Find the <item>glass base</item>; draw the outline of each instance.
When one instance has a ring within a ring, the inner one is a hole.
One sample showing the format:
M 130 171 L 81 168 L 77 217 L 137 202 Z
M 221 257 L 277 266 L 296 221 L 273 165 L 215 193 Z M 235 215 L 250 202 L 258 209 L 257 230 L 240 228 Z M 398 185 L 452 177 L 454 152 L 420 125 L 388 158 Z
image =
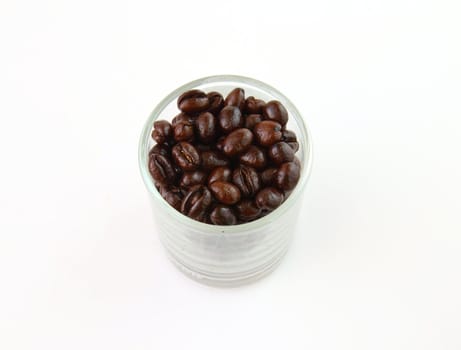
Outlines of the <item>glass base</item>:
M 285 249 L 271 261 L 260 267 L 256 270 L 248 272 L 247 273 L 238 275 L 234 274 L 212 274 L 194 270 L 179 260 L 167 250 L 167 255 L 170 261 L 183 273 L 188 277 L 198 282 L 209 286 L 223 288 L 229 288 L 238 287 L 256 282 L 267 276 L 277 268 L 283 259 L 288 249 Z

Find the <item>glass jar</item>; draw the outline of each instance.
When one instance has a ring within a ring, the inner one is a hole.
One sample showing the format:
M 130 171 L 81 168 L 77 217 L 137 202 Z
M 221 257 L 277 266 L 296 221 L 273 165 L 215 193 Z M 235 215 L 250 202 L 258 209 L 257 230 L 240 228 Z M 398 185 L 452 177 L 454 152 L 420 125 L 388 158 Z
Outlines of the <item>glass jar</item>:
M 300 113 L 289 99 L 272 87 L 260 81 L 246 77 L 229 75 L 218 75 L 196 80 L 179 87 L 163 99 L 152 112 L 147 120 L 142 132 L 139 145 L 139 164 L 142 177 L 148 191 L 157 232 L 172 261 L 187 275 L 200 282 L 220 286 L 234 286 L 254 281 L 266 275 L 277 266 L 287 249 L 296 224 L 301 205 L 301 198 L 311 170 L 312 162 L 312 139 Z M 162 119 L 170 120 L 179 113 L 176 103 L 177 97 L 187 90 L 198 89 L 208 92 L 218 90 L 224 97 L 235 87 L 243 87 L 246 96 L 254 96 L 265 101 L 278 100 L 286 107 L 289 115 L 288 129 L 296 133 L 300 147 L 296 154 L 301 163 L 301 176 L 299 182 L 284 203 L 271 213 L 255 221 L 239 225 L 225 226 L 206 224 L 193 220 L 177 211 L 164 200 L 156 189 L 148 169 L 148 154 L 155 142 L 151 137 L 154 121 Z

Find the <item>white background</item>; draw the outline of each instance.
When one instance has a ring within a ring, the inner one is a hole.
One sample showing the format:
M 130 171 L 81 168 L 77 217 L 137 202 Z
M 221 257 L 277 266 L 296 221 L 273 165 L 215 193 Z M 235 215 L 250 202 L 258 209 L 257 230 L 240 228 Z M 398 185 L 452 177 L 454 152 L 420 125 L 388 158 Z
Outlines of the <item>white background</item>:
M 253 2 L 245 1 L 4 1 L 0 1 L 0 349 L 160 349 L 356 349 L 461 349 L 461 4 L 458 0 L 302 1 Z M 278 270 L 258 283 L 238 289 L 216 289 L 200 285 L 184 277 L 167 260 L 154 230 L 148 200 L 137 166 L 137 144 L 142 125 L 157 102 L 177 86 L 202 76 L 227 73 L 251 76 L 271 84 L 287 95 L 303 113 L 314 137 L 315 160 L 312 176 L 306 191 L 301 225 L 292 247 Z

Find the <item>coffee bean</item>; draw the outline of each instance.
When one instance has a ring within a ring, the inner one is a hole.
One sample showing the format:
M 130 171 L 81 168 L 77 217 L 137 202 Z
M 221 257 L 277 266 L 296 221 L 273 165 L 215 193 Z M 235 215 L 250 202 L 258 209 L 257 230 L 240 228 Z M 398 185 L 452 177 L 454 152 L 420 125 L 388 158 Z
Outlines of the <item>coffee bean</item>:
M 269 146 L 275 143 L 280 141 L 282 137 L 282 126 L 278 123 L 273 121 L 267 120 L 268 121 L 263 121 L 255 125 L 253 131 L 255 133 L 255 137 L 258 143 L 263 146 Z
M 221 205 L 217 205 L 212 211 L 210 214 L 210 220 L 213 224 L 218 225 L 233 225 L 237 223 L 237 220 L 236 216 L 233 211 L 230 207 Z
M 257 206 L 261 209 L 270 211 L 275 209 L 283 202 L 284 198 L 283 194 L 277 189 L 273 187 L 266 187 L 257 193 L 255 200 Z
M 282 135 L 282 140 L 286 142 L 292 142 L 297 141 L 297 139 L 296 135 L 293 131 L 289 130 L 283 130 Z
M 260 114 L 251 114 L 247 116 L 246 116 L 244 125 L 245 127 L 246 128 L 252 130 L 256 124 L 264 120 Z
M 287 123 L 288 119 L 288 113 L 284 106 L 278 101 L 269 101 L 262 109 L 264 117 L 268 120 L 272 120 L 277 122 L 283 126 Z
M 300 168 L 301 168 L 301 163 L 298 157 L 295 156 L 293 161 L 295 164 L 296 165 Z
M 176 178 L 176 174 L 172 164 L 170 160 L 166 157 L 162 155 L 158 154 L 154 154 L 150 156 L 149 161 L 148 167 L 151 174 L 155 182 L 159 184 L 169 184 L 174 182 Z
M 201 159 L 199 154 L 193 145 L 187 142 L 181 142 L 177 144 L 172 148 L 172 157 L 175 162 L 182 170 L 187 171 L 191 171 L 197 169 L 200 164 Z
M 260 187 L 260 180 L 257 172 L 253 168 L 243 165 L 241 165 L 233 171 L 232 179 L 234 184 L 238 187 L 243 197 L 252 197 L 259 191 Z
M 293 189 L 296 185 L 299 180 L 300 176 L 300 169 L 301 171 L 300 165 L 293 161 L 294 162 L 287 162 L 282 164 L 275 175 L 275 185 L 280 189 L 285 191 L 289 191 Z
M 269 147 L 268 152 L 269 157 L 270 157 L 275 164 L 279 165 L 286 162 L 290 162 L 293 161 L 294 157 L 294 150 L 285 142 L 278 142 Z
M 205 151 L 201 153 L 202 163 L 202 167 L 206 170 L 212 170 L 217 167 L 222 166 L 228 166 L 230 162 L 228 158 L 226 157 L 221 153 L 217 151 Z
M 191 142 L 194 140 L 194 128 L 192 124 L 185 122 L 180 122 L 175 125 L 173 132 L 175 141 L 180 142 L 182 141 Z
M 246 100 L 244 109 L 246 113 L 251 114 L 261 114 L 262 112 L 263 107 L 265 106 L 265 102 L 263 100 L 257 99 L 253 96 L 249 96 Z
M 247 151 L 242 154 L 239 159 L 240 159 L 240 163 L 254 168 L 257 169 L 261 169 L 265 167 L 267 163 L 267 158 L 264 150 L 261 148 L 253 145 L 249 147 Z
M 292 148 L 295 153 L 299 150 L 299 143 L 295 141 L 296 142 L 287 142 L 288 145 Z
M 161 144 L 167 141 L 171 138 L 172 134 L 172 127 L 171 125 L 168 121 L 164 120 L 154 121 L 154 129 L 152 132 L 152 137 L 157 143 Z
M 231 169 L 228 167 L 222 166 L 221 166 L 214 168 L 210 173 L 210 174 L 208 178 L 208 185 L 216 181 L 220 181 L 227 182 L 231 181 L 232 173 Z
M 236 203 L 241 199 L 241 194 L 237 186 L 229 182 L 219 181 L 215 181 L 208 186 L 210 190 L 216 199 L 220 202 L 224 204 L 231 205 Z
M 205 143 L 209 143 L 213 141 L 216 136 L 216 123 L 215 118 L 212 113 L 208 112 L 204 112 L 197 117 L 195 124 L 197 132 L 197 135 L 200 140 Z
M 263 185 L 266 186 L 271 186 L 274 184 L 275 176 L 275 175 L 278 170 L 277 168 L 267 168 L 260 174 L 260 178 Z
M 180 189 L 174 186 L 168 185 L 164 185 L 160 186 L 159 191 L 161 195 L 167 202 L 169 204 L 177 210 L 180 210 L 181 203 L 182 201 L 183 195 Z
M 179 109 L 184 112 L 189 113 L 193 113 L 202 111 L 206 110 L 209 106 L 209 101 L 207 95 L 203 91 L 197 90 L 191 90 L 185 92 L 181 95 L 178 98 L 177 104 Z
M 174 128 L 177 124 L 181 122 L 185 122 L 192 125 L 194 124 L 194 120 L 193 117 L 184 113 L 180 113 L 174 117 L 171 123 L 172 127 Z
M 254 201 L 249 199 L 244 199 L 235 205 L 235 209 L 237 213 L 237 215 L 240 220 L 245 222 L 252 221 L 260 217 L 261 213 L 261 209 L 257 207 Z
M 227 134 L 238 128 L 242 127 L 244 122 L 240 109 L 234 106 L 226 106 L 220 111 L 218 118 L 218 122 L 220 127 L 223 132 Z
M 206 216 L 207 210 L 210 205 L 212 201 L 212 197 L 210 192 L 206 186 L 200 185 L 196 185 L 191 187 L 189 191 L 182 201 L 180 209 L 182 213 L 193 219 L 200 221 L 204 221 Z
M 215 146 L 218 151 L 222 152 L 224 147 L 224 143 L 226 136 L 221 136 L 221 138 L 220 136 L 216 142 L 216 145 Z
M 234 131 L 227 136 L 224 141 L 223 146 L 223 151 L 226 155 L 231 157 L 244 152 L 248 149 L 251 144 L 253 140 L 253 133 L 249 130 L 245 128 L 241 128 Z
M 179 183 L 180 186 L 186 188 L 194 186 L 194 185 L 203 184 L 206 182 L 207 177 L 207 173 L 201 170 L 194 170 L 196 171 L 189 172 L 185 172 L 182 176 Z
M 295 153 L 299 150 L 299 143 L 297 142 L 297 138 L 295 133 L 293 131 L 289 130 L 283 130 L 282 135 L 282 141 L 284 141 L 292 148 Z
M 217 115 L 223 107 L 224 105 L 224 100 L 222 95 L 218 92 L 209 92 L 207 95 L 209 102 L 208 112 L 213 113 L 211 114 Z
M 169 157 L 170 152 L 170 148 L 165 144 L 157 144 L 153 146 L 153 147 L 149 152 L 149 156 L 153 155 L 154 154 L 158 154 L 162 155 L 166 157 Z
M 245 105 L 245 97 L 244 90 L 240 88 L 236 88 L 230 92 L 227 96 L 224 102 L 225 107 L 226 106 L 235 106 L 239 108 L 242 112 Z

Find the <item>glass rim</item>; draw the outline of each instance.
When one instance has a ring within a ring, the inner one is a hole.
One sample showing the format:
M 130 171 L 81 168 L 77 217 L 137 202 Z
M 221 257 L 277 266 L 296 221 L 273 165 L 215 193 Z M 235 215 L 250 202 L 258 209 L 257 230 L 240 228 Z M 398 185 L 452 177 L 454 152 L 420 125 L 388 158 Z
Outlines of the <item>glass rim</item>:
M 175 89 L 160 101 L 150 114 L 143 127 L 139 142 L 138 151 L 138 163 L 143 181 L 149 193 L 153 199 L 162 203 L 162 207 L 171 218 L 176 220 L 185 226 L 189 227 L 195 232 L 199 232 L 204 235 L 226 234 L 235 235 L 246 235 L 255 229 L 265 225 L 268 225 L 279 216 L 284 214 L 300 196 L 309 178 L 312 168 L 312 160 L 313 149 L 312 140 L 310 132 L 304 121 L 300 112 L 288 98 L 279 91 L 271 86 L 261 81 L 248 77 L 236 75 L 213 75 L 191 81 Z M 301 176 L 296 186 L 286 200 L 276 209 L 263 217 L 250 222 L 236 225 L 216 225 L 199 222 L 190 218 L 178 211 L 167 203 L 161 196 L 156 187 L 148 169 L 148 145 L 150 140 L 153 123 L 167 106 L 181 94 L 186 91 L 208 83 L 221 83 L 229 83 L 242 84 L 254 87 L 264 91 L 280 101 L 287 109 L 291 118 L 293 118 L 299 129 L 298 141 L 303 148 L 303 156 L 301 160 Z

